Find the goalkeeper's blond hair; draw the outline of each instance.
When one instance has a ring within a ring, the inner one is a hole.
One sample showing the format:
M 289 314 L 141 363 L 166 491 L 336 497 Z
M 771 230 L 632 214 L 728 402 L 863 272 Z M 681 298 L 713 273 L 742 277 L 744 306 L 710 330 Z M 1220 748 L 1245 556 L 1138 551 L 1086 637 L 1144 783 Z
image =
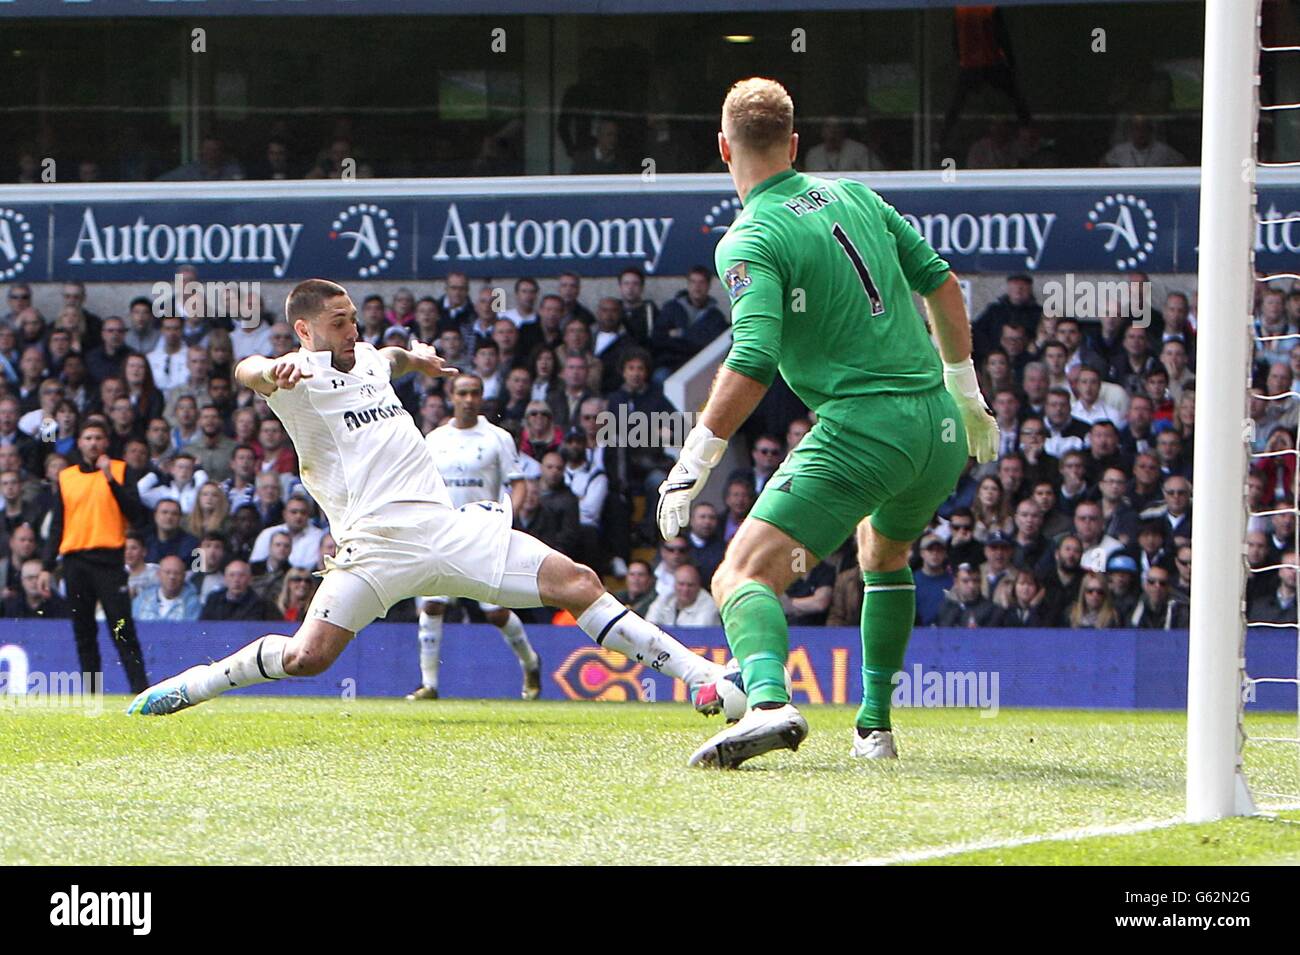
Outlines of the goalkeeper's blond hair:
M 776 81 L 768 78 L 754 77 L 737 82 L 730 88 L 724 101 L 722 112 L 722 130 L 732 148 L 759 154 L 787 149 L 793 132 L 794 112 L 793 101 L 784 87 Z

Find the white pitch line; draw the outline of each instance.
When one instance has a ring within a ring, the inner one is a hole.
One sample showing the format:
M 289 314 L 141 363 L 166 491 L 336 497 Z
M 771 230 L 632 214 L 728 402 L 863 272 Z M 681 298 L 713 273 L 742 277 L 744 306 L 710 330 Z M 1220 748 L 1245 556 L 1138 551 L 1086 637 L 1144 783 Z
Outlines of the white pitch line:
M 1100 826 L 1085 827 L 1041 835 L 1021 837 L 1007 840 L 987 840 L 904 852 L 862 860 L 852 865 L 876 866 L 925 861 L 971 852 L 1016 847 L 1047 842 L 1068 841 L 1114 835 L 1130 835 L 1184 824 L 1188 821 L 1182 816 L 1161 820 L 1149 820 Z M 1267 807 L 1258 811 L 1256 817 L 1289 823 L 1293 820 L 1278 819 L 1270 814 L 1300 809 L 1300 802 Z
M 909 851 L 871 858 L 854 863 L 854 865 L 875 866 L 924 861 L 972 852 L 1016 847 L 1040 843 L 1081 839 L 1113 835 L 1128 835 L 1169 827 L 1186 822 L 1182 816 L 1160 820 L 1149 820 L 1101 826 L 1091 826 L 1040 835 L 1003 840 L 990 840 L 962 843 L 922 850 Z

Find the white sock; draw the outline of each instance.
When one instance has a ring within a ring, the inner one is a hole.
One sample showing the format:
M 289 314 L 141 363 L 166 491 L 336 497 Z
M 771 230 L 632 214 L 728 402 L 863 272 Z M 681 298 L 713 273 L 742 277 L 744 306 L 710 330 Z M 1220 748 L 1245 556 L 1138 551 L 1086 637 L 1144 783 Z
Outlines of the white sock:
M 282 679 L 287 676 L 282 665 L 283 651 L 292 638 L 278 634 L 267 634 L 225 658 L 208 665 L 186 681 L 186 690 L 192 702 L 206 701 L 229 690 Z
M 605 593 L 581 614 L 577 624 L 597 643 L 676 679 L 680 679 L 692 689 L 716 676 L 717 665 L 686 648 L 670 635 L 624 607 L 610 593 Z
M 498 628 L 505 640 L 517 657 L 525 670 L 537 666 L 538 658 L 528 639 L 522 622 L 515 612 L 511 611 L 505 624 Z
M 420 667 L 423 686 L 428 689 L 437 689 L 440 663 L 440 649 L 443 633 L 443 616 L 430 614 L 422 611 L 419 616 L 418 628 L 420 649 Z

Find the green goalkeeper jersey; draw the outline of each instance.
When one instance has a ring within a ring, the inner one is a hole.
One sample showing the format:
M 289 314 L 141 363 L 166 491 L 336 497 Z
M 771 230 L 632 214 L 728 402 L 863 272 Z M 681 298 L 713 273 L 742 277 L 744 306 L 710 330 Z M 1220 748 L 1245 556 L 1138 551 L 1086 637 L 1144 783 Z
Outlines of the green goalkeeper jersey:
M 715 265 L 731 299 L 733 342 L 725 366 L 769 386 L 777 369 L 803 403 L 829 421 L 852 424 L 862 409 L 861 398 L 882 393 L 918 393 L 942 384 L 942 365 L 911 295 L 935 291 L 949 273 L 949 266 L 899 213 L 872 190 L 853 180 L 826 180 L 790 170 L 770 177 L 752 189 L 735 221 L 716 247 Z

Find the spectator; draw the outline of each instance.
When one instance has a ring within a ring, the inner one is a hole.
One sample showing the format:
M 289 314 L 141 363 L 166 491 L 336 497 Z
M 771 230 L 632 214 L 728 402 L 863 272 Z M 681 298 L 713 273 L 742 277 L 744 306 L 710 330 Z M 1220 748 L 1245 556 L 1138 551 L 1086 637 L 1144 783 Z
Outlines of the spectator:
M 6 598 L 0 606 L 0 617 L 26 618 L 63 619 L 71 616 L 71 607 L 63 598 L 42 586 L 42 562 L 34 557 L 22 562 L 20 574 L 21 594 Z
M 201 604 L 197 592 L 186 580 L 187 564 L 177 556 L 164 557 L 158 566 L 158 578 L 156 583 L 145 588 L 134 598 L 133 611 L 139 621 L 191 621 L 199 619 Z
M 213 592 L 203 604 L 199 619 L 218 621 L 266 621 L 279 619 L 275 609 L 254 591 L 251 586 L 252 577 L 248 564 L 242 561 L 232 561 L 224 571 L 224 587 Z
M 188 383 L 187 351 L 183 335 L 184 321 L 180 316 L 169 315 L 162 318 L 160 324 L 160 336 L 153 349 L 146 355 L 151 367 L 155 386 L 165 392 Z
M 1175 553 L 1174 567 L 1176 572 L 1176 577 L 1172 582 L 1172 593 L 1190 606 L 1191 595 L 1192 551 L 1190 545 L 1185 544 L 1178 547 Z M 1279 560 L 1283 558 L 1279 554 Z
M 52 574 L 60 564 L 82 673 L 90 673 L 97 688 L 101 666 L 95 606 L 101 604 L 132 692 L 139 693 L 149 685 L 131 611 L 124 552 L 126 531 L 142 519 L 143 509 L 124 462 L 111 459 L 107 454 L 107 431 L 100 423 L 84 423 L 77 438 L 81 465 L 65 467 L 58 475 L 49 530 L 37 585 L 42 594 L 52 596 Z
M 124 341 L 125 345 L 134 351 L 147 356 L 155 349 L 161 337 L 161 329 L 154 315 L 152 300 L 147 297 L 141 296 L 131 300 L 129 307 L 129 327 L 126 332 Z
M 1159 458 L 1153 453 L 1140 453 L 1134 458 L 1133 475 L 1127 494 L 1130 503 L 1139 514 L 1152 506 L 1160 503 L 1163 499 L 1161 486 L 1162 478 Z
M 268 558 L 271 537 L 278 532 L 286 532 L 291 540 L 290 566 L 311 570 L 316 566 L 319 553 L 320 541 L 324 531 L 310 523 L 312 506 L 303 497 L 291 497 L 284 508 L 284 523 L 267 527 L 259 534 L 251 556 L 253 565 Z
M 260 459 L 259 466 L 262 471 L 272 471 L 281 475 L 295 475 L 299 472 L 296 455 L 281 422 L 273 416 L 263 419 L 258 428 L 258 436 L 254 450 L 259 453 Z M 235 444 L 233 440 L 226 439 L 229 443 L 227 459 L 233 455 Z M 211 478 L 218 481 L 226 479 L 209 471 Z
M 195 559 L 191 563 L 192 570 L 187 581 L 196 589 L 201 602 L 205 600 L 211 593 L 222 585 L 222 572 L 227 564 L 225 536 L 218 532 L 210 531 L 202 534 Z
M 202 139 L 198 157 L 194 160 L 182 165 L 159 177 L 160 181 L 195 181 L 240 180 L 244 178 L 243 170 L 238 162 L 228 157 L 225 145 L 220 138 L 209 134 Z
M 999 588 L 1000 592 L 1006 593 L 1008 598 L 1005 606 L 999 606 L 999 611 L 993 619 L 992 625 L 1007 628 L 1039 627 L 1051 625 L 1044 618 L 1042 607 L 1044 591 L 1033 574 L 1028 569 L 1021 569 L 1003 579 Z
M 187 451 L 178 454 L 172 458 L 168 466 L 169 477 L 165 481 L 152 471 L 141 478 L 136 486 L 142 502 L 148 508 L 155 509 L 160 501 L 169 500 L 177 502 L 183 514 L 190 514 L 195 508 L 199 488 L 209 482 L 205 471 L 196 469 L 194 456 Z
M 1152 121 L 1147 116 L 1135 115 L 1129 121 L 1126 139 L 1113 146 L 1102 159 L 1102 166 L 1121 167 L 1177 166 L 1186 164 L 1186 157 L 1156 137 Z
M 1094 368 L 1084 367 L 1079 370 L 1076 382 L 1076 392 L 1077 398 L 1071 409 L 1071 416 L 1090 425 L 1102 420 L 1114 423 L 1125 419 L 1120 410 L 1103 402 L 1100 397 L 1102 377 Z
M 542 473 L 540 484 L 541 509 L 552 514 L 555 528 L 554 539 L 561 545 L 555 548 L 585 564 L 590 562 L 581 559 L 587 555 L 581 553 L 582 540 L 579 501 L 576 495 L 570 490 L 565 481 L 564 457 L 557 451 L 551 450 L 540 458 Z
M 629 348 L 637 347 L 622 325 L 623 314 L 620 302 L 617 298 L 605 297 L 598 302 L 595 326 L 592 330 L 592 352 L 602 365 L 600 391 L 608 393 L 614 391 L 618 387 L 623 356 Z M 661 377 L 654 380 L 661 381 Z
M 1136 559 L 1121 550 L 1112 555 L 1107 561 L 1105 574 L 1107 586 L 1119 625 L 1128 625 L 1140 597 L 1137 584 L 1139 576 L 1139 569 Z
M 619 289 L 623 311 L 623 325 L 634 340 L 643 347 L 648 347 L 658 326 L 659 312 L 655 304 L 644 298 L 645 275 L 638 269 L 626 268 L 619 276 Z
M 799 578 L 795 580 L 780 598 L 789 626 L 824 626 L 831 602 L 836 573 L 828 562 L 820 561 Z
M 529 456 L 540 463 L 548 452 L 557 452 L 564 437 L 560 427 L 553 423 L 552 411 L 547 403 L 532 401 L 527 406 L 525 415 L 526 427 L 521 437 L 519 447 L 521 454 Z
M 499 318 L 509 320 L 517 330 L 521 330 L 526 326 L 537 322 L 537 313 L 536 309 L 539 290 L 539 285 L 535 279 L 528 277 L 524 277 L 517 280 L 514 286 L 515 302 L 515 307 L 501 313 Z M 493 326 L 494 335 L 497 326 Z
M 601 518 L 608 495 L 609 481 L 604 471 L 587 458 L 586 433 L 576 426 L 568 432 L 559 451 L 564 463 L 564 476 L 565 484 L 578 501 L 582 551 L 594 560 L 593 567 L 603 567 L 605 549 L 601 531 Z
M 673 574 L 674 586 L 671 596 L 658 596 L 651 605 L 646 616 L 649 622 L 663 626 L 684 626 L 688 627 L 709 626 L 721 626 L 721 619 L 717 606 L 712 597 L 702 586 L 698 569 L 690 564 L 681 564 Z
M 829 117 L 822 123 L 820 143 L 809 150 L 803 167 L 809 172 L 877 171 L 888 168 L 880 157 L 864 144 L 847 136 L 844 123 L 839 118 Z
M 21 584 L 21 567 L 24 562 L 37 556 L 39 551 L 39 540 L 32 525 L 24 524 L 15 528 L 9 537 L 7 555 L 0 559 L 0 598 L 19 597 L 23 592 Z
M 291 566 L 290 557 L 294 541 L 287 531 L 280 530 L 272 533 L 268 546 L 267 558 L 263 560 L 250 562 L 250 571 L 253 575 L 253 588 L 265 599 L 271 600 L 280 592 L 282 583 Z
M 798 446 L 802 440 L 812 429 L 813 425 L 809 419 L 802 417 L 798 417 L 790 421 L 786 431 L 785 442 L 788 454 L 793 452 Z
M 1027 274 L 1019 273 L 1008 277 L 1004 294 L 984 309 L 976 318 L 972 328 L 975 355 L 984 356 L 1000 342 L 1004 328 L 1010 325 L 1020 328 L 1030 341 L 1036 333 L 1042 314 L 1042 306 L 1035 300 L 1032 279 Z
M 137 354 L 126 342 L 127 325 L 120 317 L 111 316 L 102 325 L 103 343 L 98 347 L 89 351 L 85 355 L 87 369 L 93 380 L 100 380 L 106 377 L 122 375 L 123 363 L 129 355 Z
M 1186 629 L 1189 624 L 1188 606 L 1171 593 L 1169 572 L 1165 567 L 1153 566 L 1147 570 L 1143 578 L 1143 597 L 1133 612 L 1130 622 L 1133 627 L 1143 629 Z
M 773 435 L 763 434 L 755 441 L 751 453 L 751 467 L 737 469 L 730 475 L 729 480 L 744 480 L 750 484 L 756 495 L 762 491 L 782 461 L 784 456 L 780 440 Z
M 559 367 L 553 349 L 538 345 L 530 355 L 529 366 L 533 381 L 531 399 L 550 402 L 550 396 L 558 391 L 562 386 L 558 371 Z M 585 383 L 585 367 L 582 380 Z
M 969 508 L 958 508 L 953 511 L 949 518 L 948 528 L 950 535 L 948 545 L 948 556 L 950 565 L 957 566 L 963 563 L 968 563 L 977 568 L 984 562 L 984 553 L 982 545 L 974 536 L 976 524 L 974 515 Z
M 594 321 L 594 317 L 590 311 L 582 305 L 579 299 L 581 292 L 581 277 L 573 272 L 568 271 L 560 273 L 558 278 L 557 292 L 563 303 L 562 324 L 573 318 L 577 318 L 590 326 Z
M 208 479 L 219 483 L 226 480 L 232 476 L 230 461 L 236 446 L 236 442 L 224 433 L 224 424 L 220 410 L 212 403 L 201 408 L 199 419 L 200 437 L 182 449 L 194 458 L 197 468 L 206 473 Z M 264 428 L 272 419 L 262 424 Z
M 1062 459 L 1060 467 L 1061 480 L 1058 493 L 1058 507 L 1067 514 L 1072 514 L 1078 505 L 1091 491 L 1086 478 L 1088 456 L 1084 451 L 1068 451 Z
M 240 444 L 235 447 L 231 459 L 231 476 L 219 484 L 219 488 L 226 496 L 229 509 L 233 511 L 245 504 L 253 504 L 255 500 L 255 481 L 258 473 L 256 453 L 250 445 Z
M 978 569 L 968 564 L 960 564 L 957 569 L 953 589 L 944 600 L 938 615 L 937 624 L 942 627 L 962 627 L 966 628 L 990 626 L 998 609 L 981 591 L 981 581 Z
M 1162 487 L 1164 503 L 1148 509 L 1141 514 L 1142 519 L 1163 519 L 1168 540 L 1191 540 L 1192 524 L 1191 484 L 1185 477 L 1175 474 L 1165 478 Z
M 582 402 L 594 395 L 587 387 L 588 358 L 580 355 L 568 355 L 564 360 L 561 376 L 562 388 L 551 388 L 545 402 L 551 410 L 554 422 L 559 427 L 570 428 L 577 422 L 578 409 Z
M 618 124 L 612 119 L 604 118 L 596 121 L 594 142 L 590 147 L 579 152 L 573 159 L 573 173 L 581 175 L 624 173 L 630 171 L 630 166 L 620 149 L 620 134 Z
M 1110 556 L 1124 546 L 1119 540 L 1106 534 L 1101 505 L 1094 501 L 1088 500 L 1079 503 L 1074 512 L 1074 532 L 1077 536 L 1083 549 L 1082 565 L 1089 570 L 1102 573 Z
M 712 504 L 704 501 L 697 501 L 692 505 L 687 538 L 690 549 L 690 558 L 699 570 L 702 584 L 707 588 L 712 578 L 713 573 L 720 564 L 726 548 L 718 531 L 719 520 L 717 510 Z
M 1114 538 L 1125 546 L 1134 543 L 1137 535 L 1138 521 L 1138 514 L 1128 503 L 1125 496 L 1128 483 L 1127 475 L 1122 468 L 1108 467 L 1104 472 L 1099 483 L 1100 497 L 1104 534 Z
M 1068 612 L 1068 625 L 1075 629 L 1107 629 L 1117 626 L 1119 622 L 1107 588 L 1104 574 L 1090 571 L 1084 574 L 1078 597 Z
M 1011 541 L 1014 547 L 1011 559 L 1016 568 L 1031 569 L 1037 567 L 1050 550 L 1050 542 L 1042 532 L 1044 521 L 1044 514 L 1039 504 L 1030 496 L 1017 503 L 1014 515 L 1014 534 Z
M 275 602 L 275 608 L 279 614 L 279 619 L 291 622 L 303 621 L 316 588 L 312 574 L 305 570 L 293 569 L 286 574 Z
M 1070 605 L 1077 600 L 1082 579 L 1081 564 L 1083 549 L 1080 539 L 1072 534 L 1066 534 L 1058 542 L 1054 553 L 1040 568 L 1036 576 L 1042 581 L 1045 593 L 1042 607 L 1044 618 L 1051 626 L 1061 626 Z
M 228 556 L 232 559 L 250 560 L 253 546 L 262 527 L 255 505 L 251 502 L 240 505 L 235 509 L 231 519 L 231 530 L 228 540 Z
M 475 347 L 472 371 L 483 381 L 484 401 L 496 401 L 501 395 L 504 388 L 504 381 L 508 368 L 501 363 L 499 346 L 493 339 L 478 339 Z
M 146 537 L 147 551 L 147 561 L 158 564 L 164 556 L 178 556 L 187 560 L 193 556 L 199 544 L 199 540 L 182 528 L 182 514 L 179 503 L 172 499 L 162 499 L 153 508 L 154 526 L 151 534 Z
M 145 588 L 157 584 L 158 580 L 159 564 L 147 562 L 147 548 L 143 536 L 133 530 L 125 535 L 124 556 L 124 564 L 128 579 L 128 592 L 133 599 Z
M 663 306 L 651 340 L 651 349 L 659 366 L 655 374 L 659 384 L 728 328 L 727 320 L 710 293 L 712 274 L 708 268 L 698 265 L 691 268 L 687 280 L 687 287 Z
M 1072 413 L 1070 393 L 1064 389 L 1053 388 L 1048 393 L 1046 400 L 1046 414 L 1044 421 L 1047 431 L 1047 437 L 1044 446 L 1046 452 L 1056 458 L 1061 460 L 1067 452 L 1081 449 L 1088 434 L 1089 423 L 1076 418 Z
M 512 369 L 506 377 L 505 392 L 501 399 L 501 417 L 524 424 L 527 408 L 532 401 L 532 376 L 526 367 L 519 366 Z
M 943 605 L 946 592 L 953 588 L 954 578 L 948 567 L 948 548 L 944 541 L 934 534 L 926 534 L 920 542 L 919 549 L 922 565 L 913 572 L 916 589 L 916 625 L 929 626 L 936 623 Z M 861 573 L 856 564 L 848 571 L 854 574 L 857 592 L 862 593 L 862 578 Z
M 629 561 L 624 589 L 615 594 L 615 599 L 636 613 L 643 616 L 659 597 L 655 588 L 655 578 L 649 564 L 641 559 Z
M 982 543 L 992 534 L 996 532 L 1005 534 L 1010 532 L 1012 526 L 1004 491 L 997 477 L 987 476 L 979 482 L 975 500 L 972 505 L 971 510 L 975 520 L 974 529 L 975 538 Z
M 737 478 L 728 481 L 725 492 L 724 501 L 726 512 L 723 528 L 723 542 L 728 545 L 754 504 L 756 497 L 752 484 L 743 478 Z
M 1150 451 L 1154 446 L 1154 435 L 1152 431 L 1153 406 L 1149 397 L 1144 392 L 1132 395 L 1126 414 L 1126 421 L 1119 434 L 1119 447 L 1122 453 L 1131 458 L 1138 454 Z
M 1248 623 L 1267 623 L 1288 624 L 1293 626 L 1297 625 L 1297 593 L 1295 565 L 1298 557 L 1294 550 L 1287 550 L 1281 556 L 1281 567 L 1278 572 L 1275 585 L 1250 601 L 1247 616 Z
M 264 528 L 282 523 L 284 510 L 283 497 L 283 488 L 279 475 L 273 471 L 262 471 L 255 480 L 255 499 L 254 503 L 259 515 L 259 519 Z

